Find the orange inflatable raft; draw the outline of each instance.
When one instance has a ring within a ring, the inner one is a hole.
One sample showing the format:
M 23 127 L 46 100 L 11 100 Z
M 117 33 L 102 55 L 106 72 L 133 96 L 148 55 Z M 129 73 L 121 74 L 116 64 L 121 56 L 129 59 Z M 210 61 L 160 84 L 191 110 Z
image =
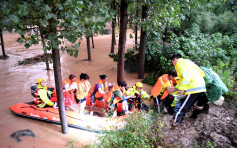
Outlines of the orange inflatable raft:
M 125 120 L 126 116 L 121 116 L 113 118 L 114 117 L 100 117 L 83 114 L 82 116 L 79 112 L 70 111 L 66 110 L 66 115 L 68 126 L 80 129 L 87 130 L 95 132 L 102 132 L 108 130 L 121 130 L 126 125 L 126 121 Z M 10 109 L 13 113 L 22 117 L 26 117 L 38 120 L 45 121 L 57 124 L 60 124 L 60 121 L 59 110 L 51 107 L 43 108 L 39 108 L 32 102 L 28 103 L 19 103 L 14 105 L 10 107 Z M 99 101 L 98 101 L 96 106 L 94 107 L 97 107 L 101 108 L 101 105 Z M 90 100 L 88 99 L 86 104 L 90 105 Z

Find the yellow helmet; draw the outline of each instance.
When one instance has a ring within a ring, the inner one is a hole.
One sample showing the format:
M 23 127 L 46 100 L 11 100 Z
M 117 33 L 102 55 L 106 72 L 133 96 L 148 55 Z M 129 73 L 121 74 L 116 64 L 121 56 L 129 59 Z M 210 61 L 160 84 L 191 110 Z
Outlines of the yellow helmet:
M 143 84 L 141 82 L 137 82 L 136 85 L 136 87 L 143 87 Z
M 43 78 L 39 78 L 36 82 L 38 84 L 42 82 L 43 81 L 45 80 Z

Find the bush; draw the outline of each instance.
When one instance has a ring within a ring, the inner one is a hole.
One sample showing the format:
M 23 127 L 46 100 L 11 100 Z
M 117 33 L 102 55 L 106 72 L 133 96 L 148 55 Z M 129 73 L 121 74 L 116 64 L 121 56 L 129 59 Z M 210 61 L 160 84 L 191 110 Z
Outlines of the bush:
M 123 130 L 114 132 L 115 131 L 110 131 L 99 136 L 99 140 L 100 142 L 95 146 L 98 147 L 121 147 L 125 148 L 136 147 L 152 147 L 171 147 L 164 143 L 162 139 L 162 132 L 161 127 L 162 129 L 164 120 L 160 119 L 153 115 L 153 111 L 151 111 L 147 114 L 143 112 L 135 112 L 131 115 L 126 118 L 127 124 Z

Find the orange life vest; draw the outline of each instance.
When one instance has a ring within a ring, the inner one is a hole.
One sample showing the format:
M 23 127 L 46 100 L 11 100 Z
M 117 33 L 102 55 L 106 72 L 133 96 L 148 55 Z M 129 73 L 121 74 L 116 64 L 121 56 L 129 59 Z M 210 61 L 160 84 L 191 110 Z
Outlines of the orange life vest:
M 72 81 L 69 79 L 67 79 L 67 80 L 63 82 L 63 89 L 66 83 L 68 83 L 70 87 L 71 84 L 72 86 Z M 70 91 L 66 91 L 73 96 L 74 99 L 74 91 L 76 90 L 68 90 Z
M 154 87 L 152 88 L 151 93 L 153 96 L 154 97 L 156 98 L 160 93 L 163 93 L 162 97 L 160 99 L 162 100 L 167 97 L 169 93 L 167 89 L 165 88 L 168 86 L 173 86 L 172 84 L 172 80 L 169 80 L 168 78 L 168 74 L 165 74 L 160 77 L 158 79 Z M 160 92 L 162 91 L 162 88 L 166 90 L 163 90 L 165 92 Z
M 99 82 L 101 86 L 101 90 L 104 91 L 108 90 L 108 85 L 107 81 L 105 84 L 101 81 L 103 80 L 98 80 L 94 85 L 90 92 L 90 94 L 94 93 L 94 91 L 96 87 L 96 86 Z M 98 90 L 95 95 L 96 98 L 100 98 L 104 96 L 104 94 L 101 94 Z
M 77 82 L 78 88 L 77 95 L 77 99 L 81 100 L 82 99 L 86 98 L 88 95 L 88 90 L 90 87 L 90 83 L 88 81 L 84 83 L 83 83 L 79 80 L 75 81 Z
M 109 92 L 107 96 L 107 103 L 109 103 L 111 101 L 112 97 L 114 91 L 119 90 L 121 93 L 123 97 L 124 95 L 126 93 L 121 91 L 119 86 L 118 85 L 117 83 Z M 118 97 L 116 97 L 113 102 L 115 104 L 119 102 L 120 101 L 122 100 Z
M 38 94 L 38 90 L 40 89 L 44 89 L 42 88 L 37 88 L 34 93 L 34 104 L 38 105 L 39 104 L 42 102 L 40 96 Z

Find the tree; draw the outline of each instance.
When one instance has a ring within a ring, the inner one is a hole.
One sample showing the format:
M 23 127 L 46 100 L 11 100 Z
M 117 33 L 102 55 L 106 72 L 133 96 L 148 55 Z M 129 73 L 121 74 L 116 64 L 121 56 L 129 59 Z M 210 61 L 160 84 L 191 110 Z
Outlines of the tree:
M 124 80 L 124 58 L 125 50 L 126 38 L 126 34 L 128 18 L 127 14 L 128 6 L 128 0 L 121 0 L 120 11 L 120 27 L 119 38 L 118 53 L 117 74 L 117 80 L 118 82 L 122 80 Z
M 88 60 L 91 61 L 91 56 L 90 41 L 90 37 L 91 37 L 95 34 L 103 34 L 104 30 L 104 28 L 106 25 L 111 19 L 113 15 L 113 10 L 109 15 L 109 8 L 107 7 L 107 3 L 102 1 L 93 0 L 87 1 L 89 0 L 83 0 L 84 7 L 83 5 L 82 9 L 83 11 L 76 15 L 80 16 L 84 25 L 84 34 L 86 37 L 87 42 Z
M 140 43 L 139 52 L 139 61 L 138 76 L 139 79 L 143 79 L 144 77 L 145 60 L 145 55 L 146 39 L 147 33 L 145 28 L 143 27 L 142 26 L 141 31 Z M 144 5 L 142 7 L 142 22 L 147 19 L 147 7 L 148 6 Z
M 112 19 L 112 36 L 111 49 L 110 53 L 114 53 L 114 45 L 116 45 L 115 30 L 116 17 L 116 13 L 114 13 L 114 15 Z M 111 6 L 111 10 L 116 11 L 116 1 L 114 0 L 112 0 Z

